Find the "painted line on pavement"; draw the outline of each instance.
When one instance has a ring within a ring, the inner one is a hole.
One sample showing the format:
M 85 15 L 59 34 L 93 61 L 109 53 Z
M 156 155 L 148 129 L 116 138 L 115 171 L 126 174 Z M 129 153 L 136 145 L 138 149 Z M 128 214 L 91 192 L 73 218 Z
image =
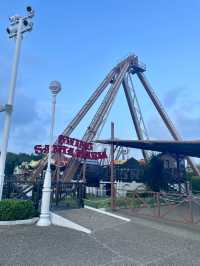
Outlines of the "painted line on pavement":
M 84 208 L 95 211 L 99 213 L 107 215 L 115 218 L 120 219 L 124 221 L 129 222 L 131 221 L 131 219 L 118 215 L 112 213 L 102 210 L 95 208 L 85 205 Z
M 65 227 L 79 231 L 89 234 L 91 234 L 91 230 L 78 224 L 67 219 L 63 217 L 52 212 L 50 213 L 51 215 L 51 220 L 52 224 L 63 227 Z

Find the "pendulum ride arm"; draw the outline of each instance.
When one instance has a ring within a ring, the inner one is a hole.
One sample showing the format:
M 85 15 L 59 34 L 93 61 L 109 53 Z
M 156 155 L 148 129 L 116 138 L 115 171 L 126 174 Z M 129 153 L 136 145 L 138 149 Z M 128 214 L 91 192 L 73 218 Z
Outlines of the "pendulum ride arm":
M 76 115 L 65 129 L 62 134 L 62 135 L 67 136 L 69 136 L 77 126 L 93 105 L 96 101 L 98 98 L 107 87 L 114 78 L 119 68 L 128 60 L 133 60 L 133 56 L 129 56 L 129 57 L 125 59 L 116 65 L 109 73 L 99 86 L 95 91 L 90 97 L 84 105 Z M 43 170 L 45 166 L 47 163 L 47 156 L 45 156 L 45 158 L 41 160 L 36 169 L 33 173 L 32 175 L 32 179 L 34 179 L 38 177 Z M 57 143 L 58 140 L 57 139 L 55 143 Z
M 98 98 L 110 83 L 113 78 L 114 78 L 115 74 L 115 66 L 109 73 L 99 86 L 90 97 L 76 115 L 68 125 L 63 132 L 62 135 L 69 136 L 77 126 L 93 105 L 96 101 Z M 41 173 L 45 166 L 47 162 L 47 156 L 42 160 L 41 160 L 35 171 L 33 173 L 33 179 L 34 179 Z M 55 143 L 57 143 L 58 140 L 57 139 Z
M 104 100 L 100 106 L 93 119 L 91 123 L 83 137 L 83 140 L 86 141 L 92 141 L 96 135 L 96 133 L 98 129 L 101 125 L 106 114 L 110 106 L 113 102 L 120 86 L 124 75 L 125 75 L 126 72 L 128 67 L 128 64 L 125 64 L 117 78 L 116 81 L 113 86 L 110 94 L 107 95 Z
M 113 102 L 120 86 L 124 76 L 128 69 L 129 65 L 128 58 L 126 63 L 126 60 L 125 62 L 121 67 L 120 71 L 117 76 L 113 84 L 110 89 L 107 93 L 104 99 L 101 104 L 92 120 L 83 137 L 82 140 L 85 141 L 89 142 L 93 140 L 106 115 L 106 114 Z M 75 174 L 80 164 L 80 161 L 79 161 L 74 158 L 72 158 L 69 163 L 69 165 L 66 169 L 64 176 L 65 181 L 70 181 L 70 180 Z
M 123 80 L 122 84 L 124 89 L 125 94 L 129 108 L 130 113 L 134 124 L 137 136 L 139 140 L 144 140 L 144 139 L 140 125 L 139 119 L 138 118 L 136 109 L 134 105 L 134 102 L 132 97 L 130 88 L 128 82 L 128 80 L 127 75 Z M 148 155 L 147 151 L 143 150 L 142 149 L 142 153 L 145 160 L 146 162 L 148 159 Z
M 171 121 L 168 115 L 164 109 L 154 91 L 145 77 L 145 76 L 143 73 L 137 72 L 137 75 L 153 103 L 160 115 L 164 122 L 171 134 L 174 139 L 178 141 L 179 140 L 181 140 L 181 138 L 175 127 Z M 200 175 L 200 173 L 198 169 L 191 158 L 189 157 L 187 157 L 188 162 L 195 173 L 195 174 Z
M 115 72 L 112 70 L 100 85 L 96 90 L 91 96 L 81 109 L 74 118 L 69 124 L 63 132 L 62 135 L 69 136 L 80 122 L 87 113 L 89 110 L 91 108 L 98 98 L 109 84 L 112 79 L 114 76 Z

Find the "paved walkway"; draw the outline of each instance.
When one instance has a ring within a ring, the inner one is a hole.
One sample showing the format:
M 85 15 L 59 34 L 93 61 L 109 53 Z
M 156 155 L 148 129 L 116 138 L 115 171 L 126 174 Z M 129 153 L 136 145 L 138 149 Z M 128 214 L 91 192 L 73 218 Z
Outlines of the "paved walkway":
M 53 226 L 45 228 L 38 227 L 34 225 L 28 226 L 0 226 L 0 265 L 19 265 L 23 266 L 40 265 L 46 265 L 89 266 L 93 266 L 98 265 L 102 266 L 145 265 L 161 265 L 189 265 L 200 265 L 200 232 L 197 230 L 186 229 L 179 227 L 173 227 L 165 224 L 161 224 L 143 219 L 131 217 L 131 222 L 126 222 L 85 209 L 79 210 L 69 210 L 66 212 L 62 211 L 62 215 L 76 222 L 93 230 L 91 235 L 59 227 Z

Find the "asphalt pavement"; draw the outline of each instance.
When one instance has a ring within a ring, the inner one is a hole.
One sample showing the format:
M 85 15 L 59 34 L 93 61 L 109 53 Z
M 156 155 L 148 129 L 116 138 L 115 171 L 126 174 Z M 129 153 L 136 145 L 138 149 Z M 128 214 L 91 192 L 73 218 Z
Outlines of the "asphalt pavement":
M 149 265 L 153 266 L 158 265 L 183 265 L 187 266 L 196 265 L 200 266 L 200 232 L 197 227 L 193 229 L 189 228 L 163 224 L 141 218 L 131 217 L 131 222 L 127 222 L 88 210 L 66 210 L 62 215 L 82 225 L 87 227 L 92 230 L 92 234 L 87 234 L 65 228 L 55 226 L 45 227 L 38 227 L 34 225 L 0 226 L 0 266 L 15 265 L 25 266 L 40 265 L 49 266 L 56 265 L 79 266 L 94 266 L 98 265 L 103 266 L 114 266 Z

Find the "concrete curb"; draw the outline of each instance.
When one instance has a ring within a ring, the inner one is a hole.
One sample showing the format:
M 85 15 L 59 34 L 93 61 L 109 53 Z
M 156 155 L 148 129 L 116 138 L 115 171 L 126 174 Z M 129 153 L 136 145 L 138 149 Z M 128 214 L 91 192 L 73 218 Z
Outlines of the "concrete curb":
M 115 218 L 120 219 L 124 221 L 129 222 L 131 221 L 131 219 L 118 215 L 112 213 L 99 209 L 95 208 L 85 205 L 85 208 L 91 210 L 95 211 L 99 213 L 107 215 Z
M 23 220 L 7 221 L 0 221 L 0 226 L 3 225 L 28 225 L 33 224 L 37 222 L 39 218 L 37 217 L 33 217 L 35 218 Z
M 89 234 L 91 234 L 91 230 L 78 224 L 71 221 L 63 217 L 52 212 L 50 213 L 51 215 L 51 222 L 54 226 L 55 225 L 68 228 L 83 232 Z

